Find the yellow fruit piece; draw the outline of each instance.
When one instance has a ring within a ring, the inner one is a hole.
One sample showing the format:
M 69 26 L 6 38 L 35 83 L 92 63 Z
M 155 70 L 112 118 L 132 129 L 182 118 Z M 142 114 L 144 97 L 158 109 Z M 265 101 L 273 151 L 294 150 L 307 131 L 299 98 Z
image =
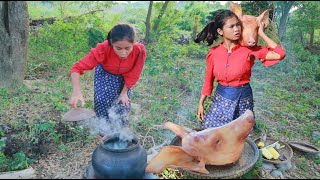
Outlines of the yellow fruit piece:
M 273 158 L 273 154 L 270 152 L 269 151 L 267 148 L 262 148 L 261 151 L 262 149 L 262 154 L 265 158 L 269 160 Z
M 262 142 L 260 142 L 256 145 L 259 147 L 263 147 L 262 148 L 266 145 Z
M 270 147 L 269 149 L 268 147 L 268 151 L 273 155 L 273 159 L 278 159 L 280 155 L 273 147 Z

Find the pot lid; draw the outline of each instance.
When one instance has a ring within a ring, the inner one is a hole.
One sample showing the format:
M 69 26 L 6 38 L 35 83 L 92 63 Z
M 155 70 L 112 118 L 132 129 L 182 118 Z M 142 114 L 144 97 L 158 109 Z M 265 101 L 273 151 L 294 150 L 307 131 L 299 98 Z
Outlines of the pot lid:
M 62 117 L 62 121 L 80 121 L 88 119 L 96 116 L 96 113 L 90 109 L 84 108 L 75 108 L 77 109 L 72 109 L 65 113 Z

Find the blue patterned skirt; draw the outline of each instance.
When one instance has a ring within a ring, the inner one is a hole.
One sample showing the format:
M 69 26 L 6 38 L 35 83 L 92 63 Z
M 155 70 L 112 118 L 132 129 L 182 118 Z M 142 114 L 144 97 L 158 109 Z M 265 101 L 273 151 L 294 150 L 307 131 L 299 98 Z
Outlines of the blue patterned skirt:
M 111 117 L 109 117 L 110 113 L 115 114 L 121 120 L 123 125 L 127 125 L 128 123 L 126 117 L 131 109 L 131 105 L 127 106 L 123 106 L 117 103 L 116 102 L 124 86 L 124 79 L 122 75 L 118 75 L 112 74 L 106 71 L 100 63 L 95 69 L 94 80 L 94 109 L 96 116 L 100 118 L 105 118 L 108 122 Z M 128 93 L 128 97 L 131 98 L 131 91 L 129 88 Z
M 234 120 L 240 116 L 249 108 L 252 112 L 254 107 L 253 100 L 253 96 L 251 87 L 249 83 L 242 86 L 236 87 L 224 86 L 219 83 L 214 94 L 213 101 L 209 109 L 206 113 L 202 122 L 201 120 L 201 128 L 205 129 L 211 127 L 217 127 L 222 126 Z

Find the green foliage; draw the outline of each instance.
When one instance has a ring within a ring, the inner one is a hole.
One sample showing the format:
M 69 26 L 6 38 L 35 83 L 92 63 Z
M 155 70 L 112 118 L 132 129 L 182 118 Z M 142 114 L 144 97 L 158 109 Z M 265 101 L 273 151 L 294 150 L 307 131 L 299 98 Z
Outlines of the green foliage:
M 266 10 L 269 10 L 269 17 L 272 21 L 273 20 L 273 16 L 274 12 L 276 6 L 275 6 L 274 2 L 270 1 L 244 1 L 246 2 L 241 2 L 241 6 L 243 11 L 243 14 L 252 15 L 257 17 L 263 12 Z
M 10 161 L 4 154 L 4 153 L 0 151 L 0 172 L 5 171 L 4 169 L 6 166 Z
M 205 60 L 205 58 L 209 50 L 209 47 L 205 45 L 195 43 L 191 40 L 189 44 L 186 46 L 181 46 L 180 51 L 181 55 L 188 57 L 195 57 L 203 60 L 204 62 Z
M 92 48 L 96 47 L 97 44 L 103 42 L 106 38 L 104 34 L 105 33 L 103 33 L 100 31 L 96 29 L 92 28 L 91 27 L 88 31 L 87 29 L 87 32 L 89 36 L 89 46 Z
M 220 10 L 212 11 L 211 11 L 207 17 L 208 21 L 214 21 L 215 18 L 217 14 L 221 12 L 223 9 L 218 9 Z
M 288 29 L 286 35 L 289 39 L 293 40 L 293 42 L 298 43 L 305 47 L 308 45 L 314 45 L 309 43 L 311 43 L 311 36 L 312 32 L 314 33 L 313 38 L 313 43 L 317 43 L 319 46 L 320 40 L 319 36 L 317 36 L 318 31 L 319 33 L 320 24 L 318 20 L 318 13 L 320 9 L 320 7 L 319 3 L 311 1 L 301 1 L 298 6 L 299 8 L 293 12 L 288 22 Z
M 2 148 L 4 148 L 6 144 L 5 140 L 3 139 L 0 139 L 0 150 L 1 152 Z M 0 131 L 0 132 L 4 132 L 2 131 Z M 1 135 L 0 137 L 1 138 Z
M 318 55 L 311 54 L 309 51 L 305 50 L 301 44 L 295 43 L 297 44 L 293 44 L 293 51 L 297 59 L 298 60 L 305 63 L 301 63 L 299 69 L 296 69 L 297 74 L 301 79 L 301 77 L 310 78 L 314 79 L 316 81 L 320 81 L 319 77 L 318 77 L 320 73 L 320 59 Z
M 29 58 L 31 62 L 35 66 L 44 65 L 52 70 L 56 70 L 60 67 L 70 67 L 73 62 L 81 57 L 84 53 L 76 53 L 74 52 L 86 50 L 85 51 L 89 50 L 88 43 L 88 37 L 86 33 L 82 23 L 78 22 L 65 23 L 61 21 L 57 21 L 51 25 L 46 25 L 42 28 L 38 28 L 36 36 L 30 36 L 30 41 L 29 50 L 30 48 Z M 33 69 L 31 65 L 29 72 Z
M 306 167 L 308 167 L 306 158 L 302 156 L 303 157 L 299 157 L 298 160 L 297 166 L 301 169 L 303 169 L 305 172 L 308 168 Z
M 43 18 L 52 17 L 58 17 L 59 15 L 59 11 L 56 10 L 55 6 L 54 1 L 49 1 L 45 3 L 44 4 L 38 1 L 28 1 L 28 9 L 29 17 L 32 19 L 39 19 L 43 17 Z M 43 2 L 45 2 L 44 0 Z
M 320 156 L 318 155 L 315 159 L 314 157 L 314 162 L 319 165 L 320 163 Z
M 21 152 L 18 152 L 14 154 L 13 157 L 12 161 L 9 164 L 8 170 L 10 171 L 19 170 L 20 170 L 28 168 L 29 164 L 29 159 L 25 154 Z
M 36 145 L 41 144 L 41 145 L 47 143 L 51 142 L 51 141 L 57 144 L 61 144 L 63 142 L 68 142 L 78 140 L 85 139 L 88 134 L 88 132 L 81 126 L 73 126 L 69 124 L 61 124 L 60 122 L 58 127 L 57 123 L 53 121 L 49 120 L 45 121 L 38 121 L 38 123 L 30 124 L 28 125 L 29 131 L 28 138 L 32 144 Z M 63 134 L 61 133 L 64 132 Z
M 256 129 L 257 133 L 266 133 L 267 132 L 269 128 L 267 124 L 261 120 L 256 118 L 255 121 L 256 125 Z
M 4 88 L 0 88 L 0 103 L 1 101 L 0 106 L 0 111 L 4 109 L 5 107 L 9 107 L 10 105 L 10 103 L 8 99 L 9 99 L 8 96 L 8 90 Z
M 30 131 L 29 132 L 29 137 L 32 144 L 35 144 L 44 143 L 39 140 L 45 139 L 47 141 L 53 140 L 53 141 L 57 143 L 59 139 L 62 135 L 61 134 L 57 134 L 55 128 L 56 123 L 52 121 L 47 121 L 42 123 L 30 124 L 29 127 Z
M 30 159 L 22 152 L 18 152 L 14 154 L 12 158 L 9 158 L 5 156 L 3 152 L 0 152 L 0 172 L 12 171 L 16 170 L 20 170 L 28 168 L 30 163 Z
M 60 100 L 63 99 L 65 95 L 66 94 L 62 94 L 61 92 L 53 92 L 49 94 L 49 96 L 52 102 L 55 109 L 62 112 L 66 112 L 69 108 L 67 104 L 64 104 L 66 103 Z
M 143 36 L 145 33 L 145 23 L 148 7 L 137 7 L 138 5 L 134 7 L 127 5 L 129 6 L 125 8 L 125 12 L 127 12 L 121 16 L 119 20 L 119 21 L 123 22 L 127 22 L 136 27 L 137 33 L 139 36 Z M 115 6 L 115 8 L 124 8 L 122 7 L 126 5 L 120 4 L 122 5 Z M 140 3 L 140 2 L 136 1 L 135 4 Z M 131 15 L 128 15 L 129 14 Z
M 176 176 L 176 171 L 178 171 L 172 168 L 166 168 L 161 174 L 164 178 L 165 179 L 178 179 L 177 174 Z
M 198 26 L 200 27 L 204 27 L 209 20 L 208 16 L 211 11 L 214 11 L 218 9 L 225 9 L 225 7 L 221 5 L 216 2 L 210 3 L 201 3 L 192 1 L 188 1 L 184 4 L 183 9 L 183 14 L 180 18 L 177 24 L 181 30 L 192 31 L 194 26 L 194 18 L 197 17 L 199 22 Z
M 106 9 L 110 8 L 113 3 L 112 1 L 93 1 L 89 2 L 83 1 L 84 2 L 68 1 L 28 1 L 28 7 L 29 17 L 32 19 L 36 19 L 52 17 L 56 17 L 60 19 L 63 18 L 70 16 L 77 16 L 88 13 L 89 12 L 98 10 L 106 8 Z
M 259 171 L 261 171 L 262 167 L 262 159 L 258 160 L 257 162 L 252 169 L 240 177 L 240 179 L 254 179 L 258 177 Z

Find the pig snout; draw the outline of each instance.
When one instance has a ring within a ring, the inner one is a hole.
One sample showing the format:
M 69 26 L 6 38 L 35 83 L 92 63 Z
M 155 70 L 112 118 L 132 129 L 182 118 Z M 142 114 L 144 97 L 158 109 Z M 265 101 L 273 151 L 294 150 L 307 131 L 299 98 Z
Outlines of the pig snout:
M 251 37 L 251 39 L 250 37 L 246 43 L 247 46 L 251 47 L 256 45 L 256 40 Z
M 250 29 L 250 31 L 245 31 L 243 34 L 242 44 L 249 47 L 253 47 L 253 46 L 257 45 L 258 37 L 257 33 Z

